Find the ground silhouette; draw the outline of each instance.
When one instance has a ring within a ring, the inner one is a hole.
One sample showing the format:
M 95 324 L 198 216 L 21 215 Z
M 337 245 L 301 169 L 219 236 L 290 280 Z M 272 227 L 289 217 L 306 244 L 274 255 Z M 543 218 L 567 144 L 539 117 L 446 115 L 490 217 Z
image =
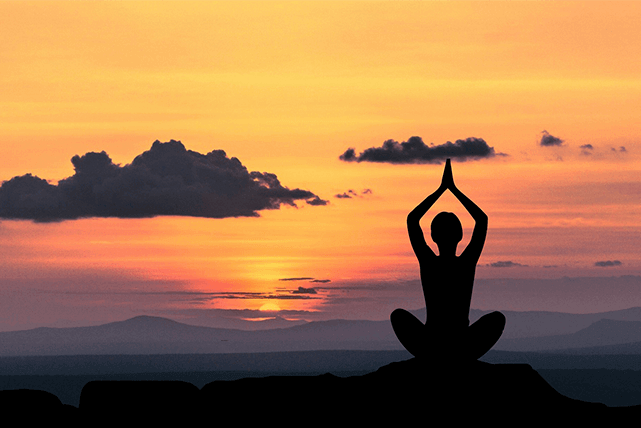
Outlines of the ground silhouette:
M 165 381 L 91 381 L 82 389 L 79 407 L 64 405 L 50 393 L 26 390 L 0 391 L 0 406 L 7 420 L 17 417 L 23 423 L 35 422 L 67 426 L 90 426 L 110 423 L 128 426 L 144 423 L 195 425 L 205 422 L 232 420 L 243 425 L 265 422 L 279 416 L 295 422 L 307 421 L 342 426 L 361 424 L 401 423 L 414 424 L 421 417 L 438 421 L 443 416 L 449 421 L 476 423 L 483 419 L 502 426 L 534 421 L 557 425 L 571 423 L 612 424 L 628 422 L 641 414 L 641 406 L 614 407 L 572 399 L 560 394 L 527 364 L 492 364 L 476 361 L 459 366 L 426 364 L 426 359 L 414 358 L 408 360 L 391 363 L 365 375 L 341 377 L 328 373 L 316 376 L 283 376 L 249 377 L 237 380 L 209 382 L 200 389 L 187 382 Z

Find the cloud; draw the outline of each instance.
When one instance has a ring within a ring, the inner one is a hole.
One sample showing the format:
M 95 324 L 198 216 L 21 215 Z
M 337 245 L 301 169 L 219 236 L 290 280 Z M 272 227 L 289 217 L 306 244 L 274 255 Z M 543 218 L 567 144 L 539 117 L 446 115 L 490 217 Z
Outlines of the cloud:
M 499 261 L 485 265 L 489 267 L 499 268 L 520 267 L 526 267 L 529 265 L 526 265 L 510 261 Z
M 287 294 L 273 293 L 243 292 L 219 292 L 217 293 L 202 293 L 204 294 L 197 299 L 201 301 L 208 301 L 222 299 L 256 300 L 271 300 L 275 299 L 286 300 L 299 300 L 318 299 L 318 298 L 299 294 L 317 294 L 315 293 L 301 293 L 287 292 Z M 196 300 L 195 298 L 191 300 Z
M 358 196 L 358 194 L 351 189 L 341 194 L 336 194 L 335 197 L 341 199 L 350 199 L 355 196 Z
M 497 155 L 506 156 L 502 153 L 497 153 L 482 138 L 468 138 L 464 140 L 458 140 L 454 143 L 448 142 L 437 146 L 433 145 L 428 146 L 422 141 L 421 137 L 413 136 L 408 141 L 400 143 L 393 140 L 386 140 L 381 147 L 370 147 L 357 156 L 354 148 L 348 149 L 338 158 L 346 162 L 377 162 L 397 164 L 407 164 L 440 163 L 448 158 L 455 159 L 462 161 L 493 157 Z
M 131 164 L 123 166 L 114 164 L 106 152 L 92 152 L 70 159 L 76 171 L 73 176 L 63 179 L 56 186 L 30 174 L 13 178 L 0 186 L 0 218 L 11 219 L 29 219 L 37 221 L 55 221 L 91 217 L 139 218 L 166 215 L 217 218 L 259 216 L 259 211 L 267 209 L 279 209 L 281 205 L 297 206 L 296 201 L 303 200 L 312 205 L 323 205 L 327 203 L 310 191 L 283 187 L 275 174 L 266 172 L 248 171 L 236 157 L 228 158 L 224 150 L 215 150 L 205 155 L 186 149 L 180 141 L 171 140 L 165 143 L 156 140 L 150 149 L 136 157 Z
M 282 278 L 278 280 L 281 281 L 307 281 L 311 283 L 328 283 L 332 281 L 329 279 L 316 279 L 312 277 L 294 277 L 292 278 Z
M 559 146 L 563 145 L 564 142 L 565 141 L 548 133 L 549 132 L 545 130 L 541 132 L 543 134 L 540 141 L 540 145 L 548 147 L 553 146 Z
M 620 146 L 618 150 L 616 148 L 612 147 L 611 146 L 611 151 L 618 152 L 616 151 L 621 152 L 623 153 L 628 151 L 627 150 L 624 146 Z
M 618 260 L 609 260 L 605 261 L 598 261 L 594 263 L 595 266 L 600 267 L 609 267 L 618 266 L 622 265 L 622 262 Z
M 587 155 L 591 155 L 594 148 L 591 144 L 585 144 L 580 146 L 581 152 L 582 154 Z
M 351 199 L 355 197 L 363 197 L 363 195 L 371 195 L 373 190 L 369 189 L 364 189 L 360 194 L 357 192 L 351 189 L 347 191 L 342 193 L 343 194 L 338 194 L 334 195 L 335 198 L 342 199 Z
M 314 288 L 310 288 L 298 287 L 298 289 L 293 291 L 292 290 L 292 294 L 317 294 L 316 290 Z
M 329 202 L 329 201 L 321 199 L 321 198 L 317 196 L 313 198 L 306 201 L 307 204 L 314 206 L 324 206 L 330 203 Z

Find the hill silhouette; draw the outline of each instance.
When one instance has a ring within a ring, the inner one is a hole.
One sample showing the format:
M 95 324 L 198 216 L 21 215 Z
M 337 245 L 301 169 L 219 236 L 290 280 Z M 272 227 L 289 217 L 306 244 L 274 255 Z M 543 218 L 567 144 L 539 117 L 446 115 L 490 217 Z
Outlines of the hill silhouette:
M 530 351 L 550 351 L 554 350 L 610 346 L 635 342 L 641 342 L 641 321 L 622 321 L 606 319 L 601 319 L 575 333 L 559 335 L 529 338 L 509 339 L 503 340 L 500 344 L 496 346 L 496 350 L 502 350 L 526 352 Z
M 0 356 L 55 355 L 100 355 L 236 353 L 335 350 L 402 350 L 388 321 L 343 320 L 316 321 L 288 327 L 262 330 L 225 329 L 191 325 L 161 317 L 144 315 L 126 320 L 88 327 L 53 328 L 45 327 L 22 331 L 0 332 Z M 503 311 L 508 321 L 505 333 L 495 346 L 494 350 L 521 352 L 558 352 L 564 349 L 584 349 L 586 353 L 610 354 L 618 352 L 607 348 L 641 341 L 641 308 L 631 308 L 626 310 L 591 314 L 569 314 L 549 312 L 519 312 Z M 625 353 L 641 353 L 641 346 L 625 345 Z M 470 320 L 481 316 L 489 311 L 470 310 Z M 425 309 L 412 312 L 420 319 Z
M 0 332 L 0 356 L 37 355 L 68 355 L 214 353 L 294 351 L 305 350 L 354 349 L 400 349 L 388 321 L 358 321 L 338 320 L 314 322 L 287 328 L 253 331 L 214 328 L 188 325 L 164 318 L 148 316 L 139 316 L 127 320 L 89 327 L 55 328 L 44 327 L 28 330 L 9 332 Z

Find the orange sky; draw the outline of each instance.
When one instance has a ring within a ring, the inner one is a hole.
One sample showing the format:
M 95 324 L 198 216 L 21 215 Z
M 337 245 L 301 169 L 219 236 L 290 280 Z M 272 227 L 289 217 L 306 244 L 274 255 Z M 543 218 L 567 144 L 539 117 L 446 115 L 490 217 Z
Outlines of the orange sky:
M 476 278 L 559 278 L 565 276 L 640 275 L 639 224 L 641 105 L 641 2 L 60 2 L 0 2 L 0 181 L 31 172 L 54 183 L 73 174 L 72 155 L 106 151 L 117 164 L 127 164 L 157 141 L 181 140 L 187 148 L 204 154 L 218 148 L 239 159 L 248 170 L 275 173 L 285 187 L 311 190 L 331 204 L 263 211 L 260 218 L 209 219 L 182 217 L 143 219 L 96 218 L 45 224 L 5 220 L 0 223 L 0 265 L 5 297 L 0 330 L 65 322 L 76 324 L 121 319 L 143 313 L 160 314 L 190 310 L 258 309 L 267 303 L 276 303 L 289 318 L 335 317 L 381 319 L 395 307 L 420 308 L 424 303 L 417 283 L 418 267 L 405 232 L 405 215 L 439 185 L 442 166 L 345 163 L 337 158 L 350 146 L 359 152 L 391 138 L 400 142 L 416 135 L 435 145 L 470 137 L 482 138 L 504 157 L 453 164 L 456 185 L 488 213 L 491 226 Z M 424 231 L 435 212 L 453 209 L 469 229 L 473 221 L 448 194 L 424 219 Z M 565 141 L 561 147 L 540 147 L 543 130 Z M 289 299 L 299 286 L 317 290 L 314 299 Z M 488 294 L 478 308 L 498 307 L 506 303 Z M 349 190 L 372 192 L 350 200 L 333 197 Z M 484 265 L 509 260 L 516 266 L 502 269 Z M 521 304 L 518 309 L 545 309 L 545 304 Z M 620 261 L 616 267 L 597 267 L 599 261 Z M 300 277 L 332 282 L 279 281 Z M 579 146 L 592 144 L 588 155 Z

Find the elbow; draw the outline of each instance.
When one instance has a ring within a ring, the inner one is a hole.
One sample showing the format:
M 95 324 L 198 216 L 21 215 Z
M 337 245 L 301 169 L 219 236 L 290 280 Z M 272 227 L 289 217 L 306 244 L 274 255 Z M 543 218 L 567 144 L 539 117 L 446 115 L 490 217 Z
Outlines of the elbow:
M 412 212 L 409 213 L 407 217 L 407 224 L 408 226 L 411 225 L 418 223 L 420 219 L 420 217 L 412 211 Z

